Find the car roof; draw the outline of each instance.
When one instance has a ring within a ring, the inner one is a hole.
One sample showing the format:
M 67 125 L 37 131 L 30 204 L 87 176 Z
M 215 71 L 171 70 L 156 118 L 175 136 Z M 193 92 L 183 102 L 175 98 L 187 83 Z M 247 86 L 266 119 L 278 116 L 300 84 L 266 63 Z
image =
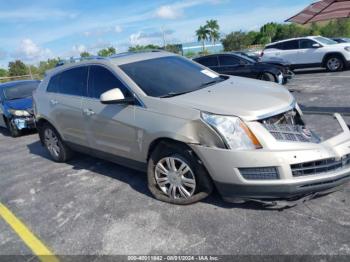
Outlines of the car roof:
M 142 61 L 159 58 L 163 57 L 176 56 L 176 54 L 160 50 L 151 50 L 153 51 L 135 52 L 127 52 L 118 54 L 108 57 L 95 57 L 77 62 L 70 63 L 62 65 L 48 71 L 46 72 L 50 74 L 54 74 L 57 72 L 63 71 L 70 68 L 82 65 L 97 64 L 107 64 L 109 63 L 114 65 L 119 66 L 126 64 Z
M 279 41 L 274 42 L 266 45 L 267 47 L 273 45 L 280 43 L 282 43 L 295 40 L 308 39 L 314 39 L 318 37 L 322 37 L 320 36 L 304 36 L 306 37 L 301 37 L 286 39 Z

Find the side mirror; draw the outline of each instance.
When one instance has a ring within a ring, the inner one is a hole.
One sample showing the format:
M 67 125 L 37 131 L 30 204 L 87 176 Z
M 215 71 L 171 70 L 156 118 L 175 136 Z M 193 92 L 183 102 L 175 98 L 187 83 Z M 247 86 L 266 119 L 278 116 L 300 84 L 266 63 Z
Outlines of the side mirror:
M 100 99 L 101 103 L 104 104 L 133 104 L 134 102 L 134 98 L 132 97 L 125 98 L 123 94 L 119 88 L 114 88 L 101 94 Z
M 316 43 L 311 46 L 314 48 L 321 48 L 322 46 L 320 44 Z

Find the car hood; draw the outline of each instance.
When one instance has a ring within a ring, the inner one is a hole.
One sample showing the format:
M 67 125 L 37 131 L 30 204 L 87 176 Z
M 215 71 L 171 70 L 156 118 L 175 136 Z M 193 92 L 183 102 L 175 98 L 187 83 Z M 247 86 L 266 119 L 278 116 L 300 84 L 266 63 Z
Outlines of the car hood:
M 245 120 L 250 121 L 264 118 L 270 115 L 275 115 L 286 111 L 294 107 L 295 100 L 288 90 L 274 83 L 238 77 L 230 77 L 229 79 L 217 84 L 197 91 L 171 98 L 169 99 L 173 102 L 191 107 L 198 110 L 222 115 L 230 115 L 237 116 Z
M 24 110 L 31 109 L 33 105 L 33 101 L 31 97 L 27 97 L 29 98 L 24 98 L 12 100 L 8 100 L 4 102 L 4 106 L 9 109 Z

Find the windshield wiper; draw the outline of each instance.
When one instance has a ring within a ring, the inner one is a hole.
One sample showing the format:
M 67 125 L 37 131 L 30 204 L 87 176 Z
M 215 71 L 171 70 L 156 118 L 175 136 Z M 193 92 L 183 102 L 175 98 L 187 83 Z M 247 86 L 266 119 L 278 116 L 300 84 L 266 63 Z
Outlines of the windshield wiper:
M 224 79 L 220 77 L 219 79 L 215 80 L 205 83 L 201 84 L 200 87 L 201 88 L 209 86 L 220 82 L 224 81 Z
M 179 93 L 171 92 L 167 94 L 160 96 L 160 98 L 168 98 L 177 96 L 189 93 L 193 91 L 192 89 L 191 91 L 181 92 Z

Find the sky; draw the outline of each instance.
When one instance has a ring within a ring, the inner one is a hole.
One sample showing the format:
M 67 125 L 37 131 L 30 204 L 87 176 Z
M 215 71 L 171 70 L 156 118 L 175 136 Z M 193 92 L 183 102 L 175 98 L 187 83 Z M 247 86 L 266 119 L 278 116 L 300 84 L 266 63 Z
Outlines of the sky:
M 28 64 L 34 64 L 41 60 L 56 57 L 67 58 L 73 56 L 77 56 L 84 51 L 95 53 L 100 49 L 110 46 L 114 46 L 118 52 L 126 51 L 129 46 L 151 44 L 163 45 L 163 33 L 166 43 L 181 43 L 192 42 L 196 40 L 195 31 L 209 19 L 215 19 L 219 22 L 221 34 L 224 35 L 236 30 L 257 30 L 266 22 L 282 22 L 307 6 L 313 0 L 205 0 L 49 0 L 0 0 L 0 67 L 6 68 L 9 61 L 20 59 Z

